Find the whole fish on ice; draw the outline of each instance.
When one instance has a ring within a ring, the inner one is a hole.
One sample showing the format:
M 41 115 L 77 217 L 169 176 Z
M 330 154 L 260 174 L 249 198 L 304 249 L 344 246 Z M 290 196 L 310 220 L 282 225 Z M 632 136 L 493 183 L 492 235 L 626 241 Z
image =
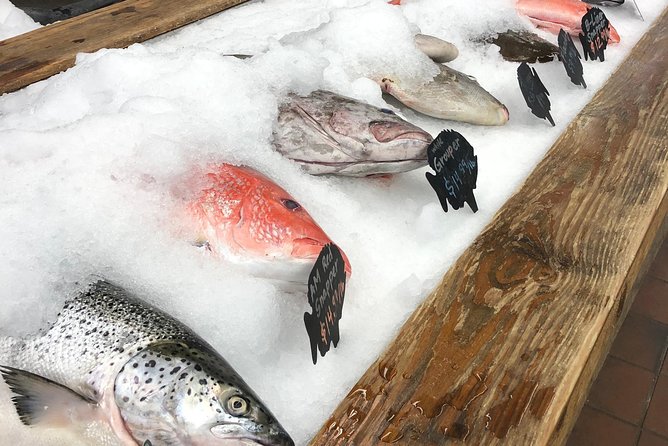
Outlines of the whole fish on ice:
M 362 102 L 327 91 L 317 90 L 306 96 L 291 94 L 279 109 L 278 123 L 274 131 L 273 145 L 278 152 L 300 164 L 305 171 L 313 175 L 330 174 L 353 176 L 366 176 L 399 173 L 419 168 L 427 165 L 427 148 L 432 139 L 430 134 L 418 127 L 407 122 L 388 109 L 381 109 Z
M 499 47 L 499 52 L 506 61 L 534 63 L 539 62 L 548 62 L 561 57 L 559 47 L 551 43 L 531 32 L 508 30 L 504 32 L 488 35 L 478 40 L 483 42 L 495 44 Z
M 509 113 L 506 107 L 492 95 L 481 87 L 475 79 L 465 74 L 443 65 L 438 65 L 440 72 L 429 83 L 421 84 L 388 76 L 376 80 L 384 92 L 393 96 L 402 103 L 410 108 L 426 115 L 442 119 L 458 121 L 481 125 L 503 125 L 509 120 Z
M 238 445 L 291 446 L 293 442 L 271 413 L 228 363 L 205 342 L 184 325 L 108 282 L 98 281 L 77 297 L 67 302 L 53 325 L 38 336 L 25 340 L 0 338 L 0 372 L 14 394 L 13 402 L 22 423 L 31 426 L 79 427 L 93 444 L 104 444 L 169 446 Z
M 210 165 L 203 173 L 197 173 L 187 185 L 189 196 L 185 197 L 186 219 L 196 241 L 217 255 L 244 266 L 254 274 L 289 282 L 306 283 L 310 272 L 323 247 L 332 241 L 306 211 L 289 193 L 265 176 L 251 168 L 226 164 Z M 347 275 L 351 273 L 350 265 L 344 254 Z
M 577 0 L 517 0 L 516 8 L 519 13 L 526 16 L 538 27 L 546 30 L 557 35 L 562 27 L 569 34 L 577 37 L 582 31 L 581 24 L 581 19 L 587 12 L 589 8 L 587 4 Z M 620 41 L 620 37 L 614 27 L 610 23 L 610 41 L 616 43 Z

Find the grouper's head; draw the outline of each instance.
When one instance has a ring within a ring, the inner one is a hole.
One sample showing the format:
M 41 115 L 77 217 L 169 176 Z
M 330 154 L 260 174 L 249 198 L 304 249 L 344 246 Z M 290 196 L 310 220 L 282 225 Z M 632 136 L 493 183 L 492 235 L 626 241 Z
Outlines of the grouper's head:
M 115 379 L 114 399 L 129 435 L 142 446 L 147 440 L 154 446 L 295 446 L 293 441 L 270 412 L 235 372 L 221 358 L 205 353 L 199 349 L 176 343 L 168 343 L 154 346 L 140 352 L 125 365 Z
M 274 132 L 274 147 L 283 155 L 301 164 L 306 171 L 312 174 L 333 174 L 353 176 L 362 176 L 398 173 L 422 167 L 427 163 L 427 147 L 432 140 L 431 134 L 404 120 L 388 109 L 380 108 L 327 91 L 318 90 L 305 97 L 291 95 L 280 108 L 278 122 Z

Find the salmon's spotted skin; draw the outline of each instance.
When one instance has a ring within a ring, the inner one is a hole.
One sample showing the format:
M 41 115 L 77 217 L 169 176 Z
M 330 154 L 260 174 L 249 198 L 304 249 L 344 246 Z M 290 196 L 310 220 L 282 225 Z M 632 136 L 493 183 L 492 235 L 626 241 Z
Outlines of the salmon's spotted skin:
M 146 304 L 119 287 L 99 280 L 78 296 L 66 303 L 55 322 L 47 331 L 28 339 L 0 338 L 0 372 L 15 395 L 13 400 L 21 421 L 27 425 L 59 426 L 84 431 L 89 424 L 98 423 L 106 425 L 119 446 L 142 445 L 147 441 L 154 446 L 171 446 L 230 445 L 232 440 L 242 445 L 294 446 L 293 442 L 272 414 L 222 356 L 187 327 L 166 314 Z M 110 444 L 108 438 L 94 437 L 95 444 Z

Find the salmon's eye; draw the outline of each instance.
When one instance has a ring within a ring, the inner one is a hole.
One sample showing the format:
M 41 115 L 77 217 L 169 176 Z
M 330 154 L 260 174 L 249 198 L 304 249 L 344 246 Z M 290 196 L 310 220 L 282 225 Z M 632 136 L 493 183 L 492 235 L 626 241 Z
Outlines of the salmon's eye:
M 290 210 L 295 210 L 301 208 L 300 204 L 293 200 L 289 199 L 282 199 L 281 201 L 284 207 Z
M 247 414 L 249 410 L 250 406 L 247 400 L 242 397 L 238 396 L 231 396 L 227 401 L 226 405 L 228 413 L 234 416 L 242 416 Z

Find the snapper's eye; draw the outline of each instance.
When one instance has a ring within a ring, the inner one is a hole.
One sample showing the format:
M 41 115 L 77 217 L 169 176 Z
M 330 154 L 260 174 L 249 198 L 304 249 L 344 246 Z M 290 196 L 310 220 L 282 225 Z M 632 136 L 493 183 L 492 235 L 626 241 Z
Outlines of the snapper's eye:
M 282 199 L 281 201 L 284 207 L 290 210 L 295 210 L 301 208 L 300 204 L 293 200 L 289 199 Z
M 250 405 L 247 400 L 242 397 L 238 396 L 232 396 L 226 401 L 226 406 L 228 413 L 234 416 L 242 416 L 248 413 L 250 409 Z
M 383 108 L 382 108 L 380 109 L 379 109 L 382 113 L 391 114 L 391 115 L 395 115 L 395 113 L 391 110 Z

